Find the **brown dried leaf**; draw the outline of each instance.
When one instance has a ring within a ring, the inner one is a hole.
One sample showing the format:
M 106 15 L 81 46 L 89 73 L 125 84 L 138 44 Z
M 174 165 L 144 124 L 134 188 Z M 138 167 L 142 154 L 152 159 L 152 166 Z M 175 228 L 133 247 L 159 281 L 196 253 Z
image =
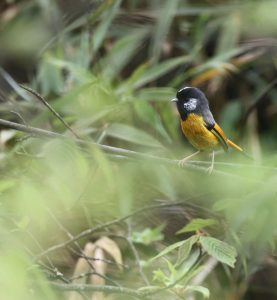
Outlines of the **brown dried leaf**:
M 79 258 L 76 264 L 75 269 L 73 275 L 73 277 L 77 277 L 83 274 L 85 274 L 91 271 L 91 267 L 88 262 L 85 258 Z M 90 242 L 86 244 L 83 252 L 85 256 L 90 257 L 94 257 L 95 252 L 96 248 L 97 248 L 95 244 L 94 244 Z M 69 295 L 69 300 L 82 300 L 83 298 L 80 294 L 74 291 L 71 291 Z M 84 277 L 80 277 L 73 280 L 73 283 L 84 284 L 86 281 L 86 276 L 82 276 Z
M 119 269 L 122 270 L 122 257 L 120 249 L 116 243 L 114 241 L 107 237 L 103 237 L 101 238 L 95 242 L 95 246 L 96 245 L 106 251 L 114 260 L 118 265 Z
M 89 278 L 89 283 L 93 284 L 94 285 L 105 285 L 105 280 L 103 277 L 99 276 L 100 275 L 105 275 L 106 273 L 107 266 L 106 262 L 102 261 L 105 259 L 105 254 L 103 249 L 99 247 L 98 246 L 95 250 L 94 255 L 95 260 L 93 264 L 95 271 L 98 275 L 91 275 Z M 105 298 L 104 294 L 101 292 L 96 292 L 92 294 L 92 300 L 104 300 Z

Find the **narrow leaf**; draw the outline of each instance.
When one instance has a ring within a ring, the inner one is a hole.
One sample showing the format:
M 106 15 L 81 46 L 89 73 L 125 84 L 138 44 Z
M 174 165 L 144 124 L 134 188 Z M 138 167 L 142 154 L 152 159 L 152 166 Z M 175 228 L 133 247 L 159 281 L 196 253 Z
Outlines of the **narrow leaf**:
M 178 252 L 178 256 L 176 264 L 178 266 L 187 259 L 189 255 L 194 244 L 198 241 L 199 237 L 195 235 L 191 237 L 184 241 L 183 245 L 179 248 Z
M 168 1 L 164 2 L 164 4 L 159 14 L 158 20 L 153 32 L 154 33 L 152 47 L 151 51 L 151 55 L 156 62 L 159 58 L 161 53 L 162 47 L 161 45 L 163 44 L 170 27 L 178 6 L 178 0 L 174 0 L 172 1 Z
M 157 255 L 150 260 L 152 261 L 165 255 L 171 252 L 177 248 L 181 246 L 182 246 L 182 243 L 183 245 L 185 241 L 181 241 L 177 242 L 167 247 Z
M 205 219 L 197 218 L 195 219 L 194 219 L 188 224 L 178 231 L 177 232 L 176 234 L 178 234 L 195 231 L 202 229 L 206 227 L 214 225 L 218 223 L 216 220 L 212 219 Z
M 97 27 L 94 32 L 93 39 L 93 51 L 95 52 L 98 50 L 107 34 L 107 32 L 116 14 L 121 3 L 121 2 L 122 1 L 118 0 L 113 2 L 109 9 L 104 10 L 104 14 L 102 20 Z
M 107 128 L 106 133 L 108 135 L 119 139 L 138 144 L 143 145 L 155 147 L 160 147 L 162 146 L 155 138 L 143 131 L 128 125 L 127 124 L 113 123 Z
M 175 58 L 169 59 L 164 62 L 160 63 L 159 64 L 148 68 L 141 74 L 140 78 L 133 83 L 133 88 L 138 88 L 152 81 L 157 79 L 175 68 L 189 61 L 191 57 L 189 56 L 182 56 Z

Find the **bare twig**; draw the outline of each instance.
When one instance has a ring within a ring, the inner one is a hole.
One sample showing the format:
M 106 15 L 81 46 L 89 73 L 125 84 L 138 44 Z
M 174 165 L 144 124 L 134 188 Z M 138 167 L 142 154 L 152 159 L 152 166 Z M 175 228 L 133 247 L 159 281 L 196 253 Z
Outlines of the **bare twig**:
M 86 291 L 86 292 L 90 291 L 97 292 L 101 292 L 109 294 L 119 294 L 128 295 L 134 297 L 138 299 L 147 299 L 147 297 L 144 292 L 142 292 L 138 290 L 131 289 L 123 287 L 118 287 L 105 285 L 101 286 L 85 284 L 66 284 L 54 283 L 50 283 L 50 286 L 57 290 L 64 291 L 82 291 L 82 292 Z
M 203 267 L 199 273 L 194 277 L 190 283 L 192 285 L 197 285 L 195 286 L 202 285 L 202 284 L 208 276 L 214 269 L 218 264 L 218 260 L 217 260 L 213 257 L 209 257 L 207 261 L 205 263 Z M 193 300 L 195 299 L 193 295 L 194 294 L 192 294 L 187 297 L 187 300 Z
M 88 229 L 83 231 L 77 235 L 59 244 L 53 246 L 49 248 L 37 255 L 34 259 L 37 260 L 51 252 L 55 251 L 64 247 L 80 239 L 91 235 L 94 233 L 104 229 L 115 224 L 117 224 L 142 213 L 145 211 L 151 210 L 159 208 L 168 206 L 169 204 L 167 203 L 165 204 L 158 204 L 144 207 L 135 211 L 132 213 L 123 217 L 118 218 L 113 220 Z M 198 197 L 194 197 L 194 199 L 196 198 Z M 173 204 L 172 202 L 171 205 Z
M 79 257 L 85 258 L 89 260 L 96 261 L 102 261 L 108 264 L 112 265 L 121 266 L 122 268 L 129 269 L 129 266 L 125 264 L 121 264 L 117 262 L 112 261 L 108 259 L 102 259 L 88 256 L 82 253 L 79 253 L 70 247 L 70 249 L 73 253 Z
M 138 152 L 117 147 L 99 144 L 93 142 L 75 138 L 73 139 L 68 137 L 61 134 L 46 130 L 28 126 L 0 119 L 0 126 L 7 128 L 9 128 L 23 132 L 30 133 L 34 135 L 39 137 L 54 138 L 69 140 L 73 141 L 81 145 L 92 146 L 96 146 L 101 150 L 108 153 L 112 154 L 116 156 L 132 158 L 137 159 L 142 159 L 157 163 L 160 163 L 177 167 L 179 160 L 175 160 Z M 186 170 L 187 169 L 207 174 L 207 168 L 189 163 L 185 165 Z M 225 176 L 233 178 L 240 178 L 239 176 L 217 170 L 213 170 L 213 174 L 216 175 Z
M 32 94 L 46 106 L 51 112 L 54 116 L 58 118 L 67 129 L 71 131 L 73 135 L 77 138 L 81 138 L 78 135 L 70 126 L 61 116 L 44 98 L 36 91 L 30 88 L 23 85 L 21 85 L 19 86 L 25 90 L 26 90 Z
M 19 112 L 18 112 L 11 110 L 10 112 L 18 117 L 24 125 L 28 125 L 27 124 L 24 119 Z
M 192 279 L 191 284 L 194 285 L 201 285 L 207 277 L 214 269 L 218 264 L 218 260 L 217 260 L 213 257 L 209 257 L 208 259 L 203 266 L 203 267 L 199 273 Z

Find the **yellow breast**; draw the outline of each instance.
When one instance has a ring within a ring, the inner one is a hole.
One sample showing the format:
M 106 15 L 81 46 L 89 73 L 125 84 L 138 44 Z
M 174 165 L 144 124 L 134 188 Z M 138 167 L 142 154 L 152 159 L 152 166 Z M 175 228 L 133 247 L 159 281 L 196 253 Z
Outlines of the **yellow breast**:
M 203 119 L 201 116 L 191 113 L 190 113 L 185 121 L 182 121 L 181 124 L 182 130 L 184 134 L 188 140 L 196 149 L 201 150 L 211 150 L 218 147 L 219 143 L 217 139 L 206 127 Z

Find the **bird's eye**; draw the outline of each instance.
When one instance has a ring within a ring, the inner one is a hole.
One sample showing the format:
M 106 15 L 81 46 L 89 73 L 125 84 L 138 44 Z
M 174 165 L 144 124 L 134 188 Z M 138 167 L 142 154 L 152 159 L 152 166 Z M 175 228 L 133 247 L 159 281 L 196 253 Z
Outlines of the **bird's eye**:
M 191 98 L 185 103 L 184 104 L 184 108 L 188 111 L 192 111 L 196 109 L 197 103 L 197 99 L 193 98 Z

